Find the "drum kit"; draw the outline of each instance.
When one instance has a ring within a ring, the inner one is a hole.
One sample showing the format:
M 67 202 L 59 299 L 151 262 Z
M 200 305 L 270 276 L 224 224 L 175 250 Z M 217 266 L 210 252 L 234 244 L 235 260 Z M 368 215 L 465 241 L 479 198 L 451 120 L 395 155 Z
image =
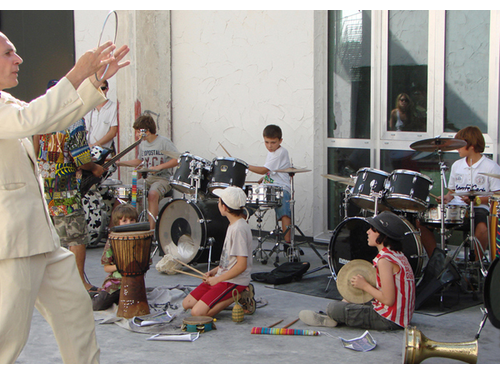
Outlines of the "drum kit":
M 409 261 L 417 281 L 421 278 L 427 258 L 420 237 L 420 231 L 415 230 L 414 221 L 418 219 L 425 226 L 440 228 L 441 249 L 448 250 L 446 241 L 450 231 L 463 225 L 466 219 L 471 220 L 471 228 L 474 228 L 474 210 L 472 204 L 475 196 L 492 195 L 472 191 L 464 193 L 454 193 L 458 197 L 464 195 L 470 198 L 471 206 L 446 204 L 441 199 L 436 207 L 429 204 L 430 197 L 439 198 L 430 193 L 434 182 L 431 178 L 419 172 L 401 169 L 395 170 L 391 173 L 370 168 L 360 168 L 355 176 L 347 177 L 328 174 L 322 176 L 330 180 L 346 185 L 343 203 L 344 218 L 333 232 L 329 245 L 329 266 L 332 275 L 326 289 L 333 278 L 337 282 L 337 276 L 342 267 L 354 259 L 362 259 L 370 261 L 376 256 L 377 250 L 368 246 L 366 239 L 366 232 L 370 227 L 366 219 L 366 214 L 376 216 L 380 211 L 391 210 L 398 214 L 408 228 L 403 244 L 403 250 Z M 457 139 L 442 139 L 438 137 L 413 143 L 409 147 L 416 151 L 437 153 L 439 159 L 441 196 L 445 196 L 445 172 L 447 168 L 442 158 L 444 151 L 456 150 L 466 145 L 465 141 Z M 446 260 L 445 267 L 457 257 L 461 250 L 474 252 L 475 246 L 482 246 L 472 232 L 464 241 Z M 361 210 L 361 215 L 349 216 L 351 203 Z M 486 273 L 482 258 L 479 263 L 483 277 Z M 468 258 L 465 253 L 467 267 Z M 467 242 L 471 247 L 466 247 Z

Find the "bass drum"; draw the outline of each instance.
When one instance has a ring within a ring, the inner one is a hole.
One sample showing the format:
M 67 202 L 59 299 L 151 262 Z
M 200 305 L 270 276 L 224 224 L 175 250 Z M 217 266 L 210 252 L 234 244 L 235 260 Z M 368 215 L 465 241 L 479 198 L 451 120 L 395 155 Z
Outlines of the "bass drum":
M 227 228 L 229 223 L 227 219 L 220 214 L 218 207 L 218 199 L 212 199 L 200 200 L 196 202 L 189 201 L 182 199 L 174 199 L 163 207 L 159 213 L 156 228 L 156 236 L 163 252 L 167 255 L 170 254 L 175 258 L 187 263 L 193 262 L 206 263 L 209 258 L 210 238 L 215 239 L 212 245 L 211 260 L 213 262 L 219 261 L 221 254 Z
M 372 263 L 372 261 L 378 253 L 377 248 L 368 246 L 366 233 L 371 226 L 365 217 L 351 217 L 342 221 L 335 230 L 330 241 L 329 248 L 329 266 L 332 273 L 336 277 L 341 268 L 350 261 L 354 259 L 363 259 Z M 411 233 L 405 236 L 402 242 L 403 252 L 408 259 L 413 271 L 416 281 L 420 278 L 422 269 L 424 256 L 423 248 L 419 236 L 414 233 L 415 229 L 405 218 L 400 217 Z

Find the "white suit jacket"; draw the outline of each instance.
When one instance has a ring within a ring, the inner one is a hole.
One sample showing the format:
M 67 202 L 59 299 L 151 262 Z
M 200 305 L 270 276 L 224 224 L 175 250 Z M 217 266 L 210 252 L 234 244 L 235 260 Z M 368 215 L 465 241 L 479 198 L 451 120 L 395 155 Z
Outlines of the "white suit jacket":
M 32 141 L 32 135 L 49 133 L 67 128 L 97 105 L 106 100 L 103 94 L 87 79 L 76 91 L 68 79 L 64 78 L 44 95 L 27 104 L 4 92 L 0 92 L 0 256 L 0 260 L 21 257 L 25 257 L 52 251 L 60 247 L 60 242 L 49 215 L 43 193 L 43 183 L 39 173 Z

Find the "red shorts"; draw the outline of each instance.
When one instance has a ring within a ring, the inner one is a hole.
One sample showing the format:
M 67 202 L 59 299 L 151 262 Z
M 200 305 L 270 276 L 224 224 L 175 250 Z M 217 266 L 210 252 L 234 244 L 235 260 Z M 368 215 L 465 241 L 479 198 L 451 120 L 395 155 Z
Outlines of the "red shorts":
M 233 298 L 232 292 L 235 288 L 241 296 L 241 292 L 247 288 L 247 286 L 233 284 L 233 283 L 224 282 L 220 282 L 213 286 L 211 286 L 203 282 L 190 293 L 192 297 L 199 301 L 201 300 L 211 308 L 220 302 L 224 301 L 228 299 Z

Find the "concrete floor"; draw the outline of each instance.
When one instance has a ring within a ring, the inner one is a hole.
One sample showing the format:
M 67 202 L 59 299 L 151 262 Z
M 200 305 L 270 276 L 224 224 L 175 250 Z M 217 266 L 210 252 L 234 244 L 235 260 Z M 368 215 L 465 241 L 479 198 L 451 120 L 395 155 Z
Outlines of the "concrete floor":
M 324 310 L 330 300 L 276 289 L 267 284 L 255 283 L 256 297 L 268 301 L 267 305 L 257 309 L 254 315 L 246 315 L 242 323 L 234 323 L 231 318 L 231 310 L 225 310 L 217 316 L 216 330 L 204 333 L 195 342 L 148 341 L 150 334 L 132 332 L 114 324 L 96 324 L 96 332 L 101 351 L 101 364 L 230 364 L 234 363 L 247 364 L 401 364 L 403 360 L 404 330 L 393 332 L 370 331 L 377 344 L 374 350 L 367 352 L 358 352 L 344 348 L 338 337 L 350 339 L 360 336 L 365 330 L 346 327 L 314 329 L 324 333 L 319 336 L 279 336 L 250 334 L 252 327 L 265 327 L 282 319 L 281 327 L 295 320 L 302 309 Z M 415 313 L 411 323 L 430 339 L 443 342 L 463 342 L 473 340 L 478 330 L 482 315 L 479 306 L 436 317 Z M 16 363 L 25 364 L 57 364 L 62 362 L 51 329 L 38 312 L 34 313 L 29 341 Z M 487 321 L 478 340 L 479 345 L 478 364 L 500 364 L 500 331 Z M 146 275 L 146 287 L 185 285 L 197 285 L 200 280 L 184 275 L 169 275 L 158 272 L 154 266 L 161 258 L 157 254 L 153 260 L 153 265 Z M 87 249 L 86 274 L 94 285 L 100 286 L 105 276 L 100 260 L 102 253 L 102 247 Z M 313 269 L 322 265 L 319 258 L 309 247 L 302 247 L 305 253 L 301 260 L 310 262 Z M 254 259 L 254 272 L 269 271 L 274 268 L 272 261 L 265 265 Z M 423 363 L 463 363 L 456 360 L 441 358 L 429 358 Z M 316 245 L 327 261 L 328 246 Z M 313 330 L 299 321 L 290 328 Z M 330 269 L 326 268 L 313 275 L 331 276 Z M 206 264 L 198 264 L 199 270 L 206 270 Z

